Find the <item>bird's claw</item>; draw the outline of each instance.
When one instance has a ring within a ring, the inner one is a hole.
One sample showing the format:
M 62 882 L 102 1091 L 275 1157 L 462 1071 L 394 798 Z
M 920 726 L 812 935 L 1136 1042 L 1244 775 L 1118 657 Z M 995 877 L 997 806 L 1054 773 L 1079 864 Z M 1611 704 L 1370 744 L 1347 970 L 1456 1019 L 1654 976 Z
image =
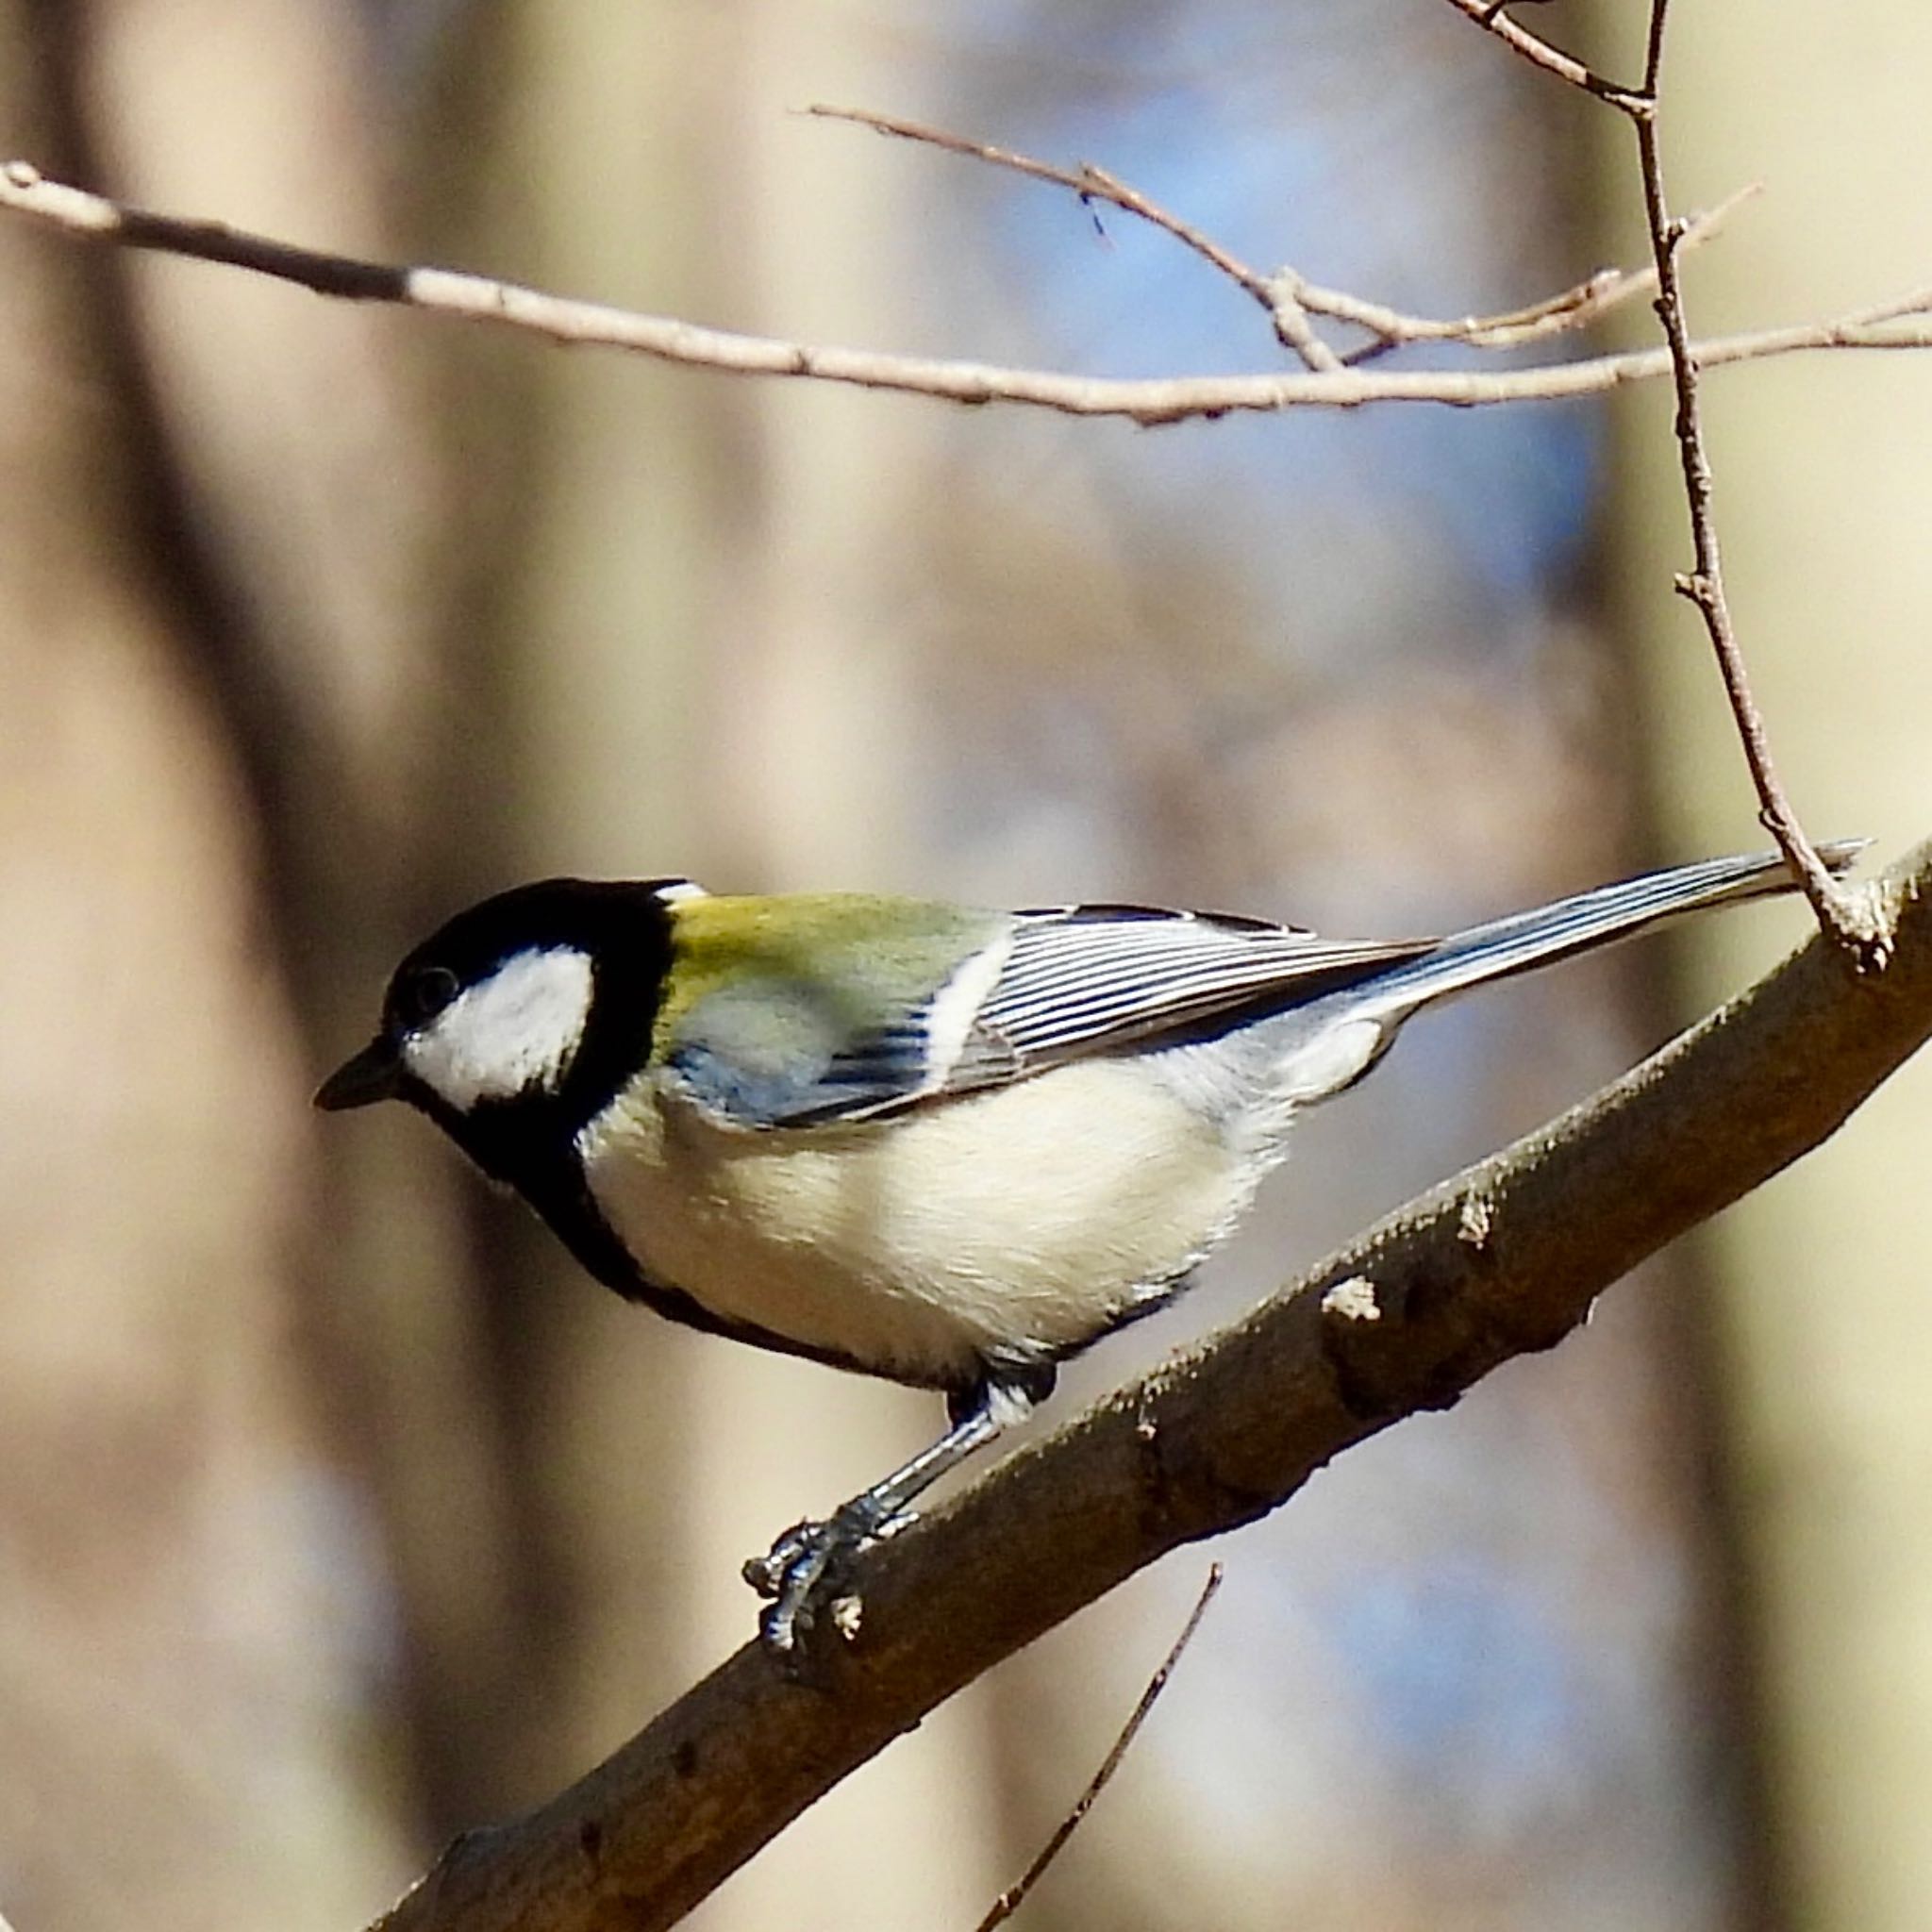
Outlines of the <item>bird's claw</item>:
M 859 1605 L 856 1595 L 838 1593 L 851 1558 L 864 1548 L 893 1534 L 912 1519 L 908 1512 L 881 1517 L 861 1507 L 849 1505 L 826 1520 L 805 1520 L 784 1532 L 763 1557 L 749 1557 L 741 1568 L 744 1580 L 770 1604 L 760 1619 L 761 1637 L 768 1649 L 786 1655 L 824 1613 L 848 1639 L 857 1633 Z

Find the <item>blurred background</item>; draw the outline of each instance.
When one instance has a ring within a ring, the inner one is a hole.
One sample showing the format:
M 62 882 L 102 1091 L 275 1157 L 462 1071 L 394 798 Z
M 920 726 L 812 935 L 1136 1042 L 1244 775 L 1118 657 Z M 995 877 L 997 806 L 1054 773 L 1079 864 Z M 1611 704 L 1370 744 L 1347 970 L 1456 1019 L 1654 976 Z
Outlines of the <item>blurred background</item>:
M 679 1332 L 591 1287 L 415 1118 L 312 1118 L 313 1081 L 365 1035 L 392 958 L 465 900 L 540 872 L 691 873 L 717 887 L 869 886 L 1019 905 L 1090 895 L 1216 905 L 1362 934 L 1442 927 L 1665 858 L 1762 844 L 1707 656 L 1668 577 L 1689 558 L 1664 392 L 1502 412 L 1391 409 L 1141 430 L 703 375 L 336 304 L 195 264 L 122 258 L 0 223 L 0 1875 L 19 1932 L 361 1924 L 457 1830 L 533 1803 L 598 1759 L 754 1628 L 738 1561 L 926 1440 L 936 1403 Z M 1904 1074 L 1828 1150 L 1609 1297 L 1587 1332 L 1349 1455 L 1274 1518 L 1221 1545 L 1226 1587 L 1125 1770 L 1025 1912 L 1037 1927 L 1917 1927 L 1932 1880 L 1932 1442 L 1919 1225 L 1932 1086 Z M 1165 239 L 1053 190 L 792 112 L 818 99 L 874 108 L 1126 176 L 1249 258 L 1426 314 L 1508 308 L 1642 251 L 1628 133 L 1432 0 L 0 0 L 0 148 L 106 191 L 356 253 L 460 264 L 610 301 L 790 337 L 1116 374 L 1279 367 L 1257 312 Z M 1772 363 L 1715 377 L 1707 398 L 1738 614 L 1794 796 L 1820 834 L 1924 835 L 1932 366 L 1907 357 Z M 1852 38 L 1823 0 L 1777 15 L 1685 2 L 1674 24 L 1670 159 L 1680 207 L 1770 189 L 1690 272 L 1701 331 L 1830 312 L 1926 277 L 1928 16 L 1879 0 Z M 701 1927 L 967 1926 L 1052 1830 L 1174 1633 L 1209 1558 L 1185 1551 L 1010 1663 L 841 1788 L 695 1915 Z M 1375 1213 L 1587 1091 L 1802 933 L 1777 907 L 1431 1016 L 1369 1086 L 1315 1119 L 1236 1252 L 1193 1299 L 1079 1365 L 1049 1419 L 1246 1303 Z M 1571 0 L 1535 24 L 1634 72 L 1641 8 Z

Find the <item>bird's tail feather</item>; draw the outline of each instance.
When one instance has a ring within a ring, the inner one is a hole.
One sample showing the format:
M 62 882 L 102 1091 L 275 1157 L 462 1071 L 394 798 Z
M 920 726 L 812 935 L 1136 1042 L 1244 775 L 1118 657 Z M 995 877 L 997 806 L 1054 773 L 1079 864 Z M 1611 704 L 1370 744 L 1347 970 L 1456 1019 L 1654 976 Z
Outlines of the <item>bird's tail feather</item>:
M 1780 855 L 1759 854 L 1703 861 L 1652 873 L 1595 889 L 1533 909 L 1488 922 L 1445 938 L 1431 952 L 1377 974 L 1372 988 L 1360 988 L 1354 997 L 1397 1019 L 1424 1004 L 1486 982 L 1560 960 L 1625 938 L 1683 913 L 1790 891 L 1795 885 Z M 1833 873 L 1845 871 L 1869 841 L 1843 841 L 1819 849 Z

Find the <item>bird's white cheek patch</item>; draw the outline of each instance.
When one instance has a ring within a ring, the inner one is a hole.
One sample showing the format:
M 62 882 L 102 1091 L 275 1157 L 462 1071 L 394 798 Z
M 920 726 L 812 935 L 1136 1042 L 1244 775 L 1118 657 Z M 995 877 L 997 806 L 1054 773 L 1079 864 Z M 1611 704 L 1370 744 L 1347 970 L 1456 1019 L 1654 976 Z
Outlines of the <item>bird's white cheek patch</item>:
M 593 991 L 591 958 L 574 948 L 558 948 L 517 954 L 488 978 L 463 991 L 446 1009 L 407 1040 L 402 1056 L 410 1072 L 458 1111 L 467 1111 L 483 1100 L 508 1100 L 537 1090 L 554 1091 L 560 1085 L 584 1033 Z

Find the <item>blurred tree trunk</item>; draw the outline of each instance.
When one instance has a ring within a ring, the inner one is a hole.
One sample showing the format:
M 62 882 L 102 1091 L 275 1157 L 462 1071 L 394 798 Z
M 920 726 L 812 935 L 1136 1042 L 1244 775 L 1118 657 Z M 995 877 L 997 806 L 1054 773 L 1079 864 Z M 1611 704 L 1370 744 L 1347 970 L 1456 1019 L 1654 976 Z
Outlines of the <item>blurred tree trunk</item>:
M 1924 1204 L 1932 1158 L 1932 1068 L 1901 1073 L 1828 1147 L 1724 1218 L 1699 1243 L 1722 1283 L 1721 1346 L 1731 1427 L 1729 1497 L 1744 1556 L 1770 1796 L 1766 1854 L 1783 1875 L 1796 1923 L 1881 1932 L 1924 1924 L 1932 1870 L 1921 1796 L 1932 1775 L 1932 1300 L 1927 1296 Z M 1924 532 L 1932 482 L 1932 371 L 1913 358 L 1797 361 L 1712 377 L 1705 389 L 1719 519 L 1736 615 L 1788 788 L 1813 835 L 1874 834 L 1888 856 L 1924 833 L 1932 801 L 1924 747 L 1932 555 Z M 1924 280 L 1932 251 L 1932 207 L 1897 158 L 1922 138 L 1932 23 L 1922 7 L 1887 0 L 1848 36 L 1842 10 L 1814 1 L 1780 11 L 1774 32 L 1750 11 L 1706 5 L 1673 10 L 1666 130 L 1674 206 L 1707 207 L 1744 181 L 1763 178 L 1767 194 L 1689 269 L 1688 297 L 1697 334 L 1840 308 Z M 1755 808 L 1707 648 L 1664 574 L 1690 557 L 1665 394 L 1658 390 L 1624 403 L 1619 590 L 1642 648 L 1641 732 L 1654 750 L 1656 789 L 1672 852 L 1734 846 Z M 1736 983 L 1748 932 L 1711 921 L 1691 941 L 1696 1003 Z M 1605 154 L 1606 195 L 1620 208 L 1635 204 L 1634 158 L 1623 140 Z
M 705 651 L 721 558 L 741 515 L 731 437 L 718 433 L 721 391 L 625 358 L 532 354 L 529 343 L 475 341 L 462 351 L 477 498 L 467 506 L 465 590 L 456 621 L 474 636 L 503 721 L 479 809 L 502 839 L 475 890 L 546 872 L 640 875 L 693 869 Z M 609 1750 L 715 1655 L 683 1622 L 690 1560 L 685 1461 L 703 1426 L 682 1353 L 690 1339 L 591 1284 L 516 1204 L 491 1200 L 479 1288 L 491 1311 L 500 1409 L 509 1435 L 531 1604 L 523 1733 L 513 1748 L 510 1794 L 530 1804 Z M 713 23 L 686 8 L 652 12 L 608 4 L 560 9 L 535 4 L 477 17 L 447 63 L 463 94 L 432 136 L 444 169 L 428 253 L 481 260 L 510 275 L 646 308 L 702 313 L 720 266 L 692 205 L 706 196 L 727 70 L 712 56 Z
M 404 942 L 483 865 L 491 821 L 463 808 L 466 764 L 488 764 L 497 733 L 488 705 L 467 703 L 476 670 L 469 651 L 436 652 L 445 479 L 405 344 L 415 333 L 408 318 L 345 311 L 247 277 L 180 275 L 178 266 L 115 258 L 108 263 L 129 320 L 121 380 L 145 424 L 143 492 L 190 629 L 183 649 L 216 708 L 258 830 L 258 914 L 291 998 L 301 1058 L 281 1097 L 298 1110 L 316 1070 L 367 1032 L 375 990 Z M 467 1295 L 474 1184 L 450 1162 L 424 1161 L 406 1120 L 379 1118 L 323 1141 L 321 1189 L 289 1257 L 314 1391 L 337 1452 L 364 1491 L 382 1557 L 365 1615 L 396 1621 L 398 1657 L 388 1696 L 405 1805 L 430 1827 L 503 1803 L 526 1673 L 518 1522 L 479 1305 Z M 352 15 L 323 0 L 234 8 L 206 0 L 111 0 L 48 13 L 88 176 L 142 201 L 220 209 L 236 221 L 378 257 L 399 253 L 382 77 Z
M 386 1613 L 379 1556 L 337 1446 L 354 1439 L 317 1393 L 303 1304 L 311 1155 L 304 1115 L 315 983 L 291 968 L 312 945 L 313 760 L 324 746 L 345 764 L 341 823 L 377 821 L 383 726 L 396 716 L 392 588 L 367 537 L 406 546 L 419 495 L 406 468 L 371 462 L 388 396 L 365 334 L 323 371 L 299 321 L 234 279 L 183 277 L 9 230 L 3 238 L 10 378 L 0 396 L 3 737 L 0 774 L 0 1191 L 8 1318 L 0 1335 L 0 1869 L 20 1922 L 53 1931 L 131 1919 L 160 1928 L 350 1924 L 408 1871 L 395 1780 L 374 1747 L 391 1742 L 370 1696 Z M 306 195 L 325 179 L 351 242 L 376 191 L 370 126 L 356 110 L 355 50 L 322 8 L 264 6 L 195 39 L 191 8 L 9 8 L 0 19 L 0 73 L 9 126 L 55 165 L 134 192 L 222 199 L 236 215 L 327 232 Z M 287 134 L 327 122 L 326 159 Z M 322 699 L 311 713 L 288 701 L 310 683 Z

